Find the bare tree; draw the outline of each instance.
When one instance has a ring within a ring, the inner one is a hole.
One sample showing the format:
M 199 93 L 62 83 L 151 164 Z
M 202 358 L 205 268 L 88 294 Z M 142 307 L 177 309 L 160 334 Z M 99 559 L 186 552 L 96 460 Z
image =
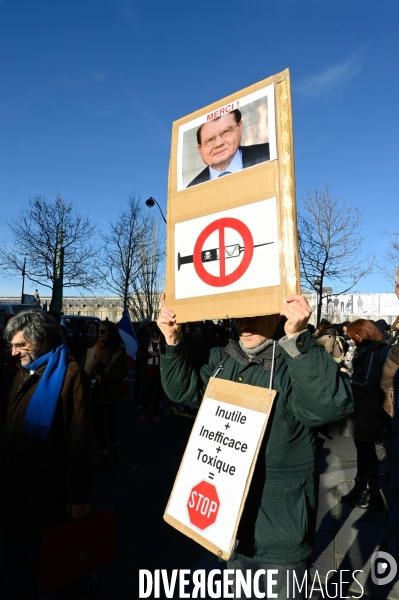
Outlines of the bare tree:
M 14 276 L 23 272 L 24 266 L 24 257 L 26 257 L 25 275 L 31 281 L 51 290 L 51 309 L 60 287 L 91 289 L 96 281 L 94 262 L 97 252 L 91 243 L 94 232 L 94 228 L 90 220 L 74 209 L 72 202 L 67 202 L 58 193 L 54 201 L 49 201 L 39 194 L 29 200 L 28 207 L 21 210 L 18 218 L 12 219 L 8 223 L 13 236 L 13 247 L 4 246 L 0 248 L 0 268 L 5 275 Z M 63 256 L 63 276 L 60 280 L 60 256 Z
M 143 208 L 140 196 L 130 194 L 127 208 L 120 210 L 116 221 L 110 223 L 110 234 L 101 236 L 104 242 L 104 253 L 102 274 L 108 289 L 113 293 L 123 299 L 124 310 L 130 306 L 130 298 L 135 289 L 134 283 L 145 260 L 143 249 L 147 242 L 146 223 L 147 219 L 143 212 Z
M 317 309 L 317 324 L 320 320 L 323 296 L 323 288 L 326 282 L 334 286 L 334 294 L 342 294 L 347 292 L 355 286 L 363 276 L 371 272 L 374 260 L 373 255 L 369 253 L 365 256 L 363 252 L 362 245 L 365 239 L 362 235 L 363 215 L 358 207 L 349 207 L 346 201 L 341 202 L 331 195 L 327 185 L 324 190 L 311 192 L 303 199 L 305 210 L 299 217 L 299 247 L 302 282 L 307 289 L 316 291 L 318 296 Z
M 164 268 L 165 253 L 164 246 L 164 239 L 160 232 L 160 224 L 155 214 L 147 218 L 146 227 L 146 243 L 141 246 L 140 254 L 141 258 L 140 263 L 140 267 L 136 277 L 133 282 L 133 287 L 134 291 L 130 298 L 130 309 L 137 320 L 147 317 L 154 321 L 157 317 L 159 312 L 161 290 L 163 290 Z
M 399 231 L 394 231 L 392 232 L 386 232 L 385 235 L 390 235 L 389 239 L 390 247 L 385 256 L 384 264 L 380 267 L 382 271 L 385 275 L 389 281 L 392 281 L 392 273 L 396 268 L 399 264 Z

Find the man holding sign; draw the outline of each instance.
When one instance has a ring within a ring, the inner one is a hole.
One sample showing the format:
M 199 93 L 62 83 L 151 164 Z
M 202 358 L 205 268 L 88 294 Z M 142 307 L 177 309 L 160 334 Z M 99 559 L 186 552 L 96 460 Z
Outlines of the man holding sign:
M 306 572 L 307 560 L 312 554 L 318 498 L 318 478 L 316 460 L 315 428 L 325 423 L 339 419 L 352 412 L 353 407 L 350 385 L 341 377 L 334 360 L 316 346 L 306 327 L 312 311 L 305 298 L 299 294 L 288 297 L 280 314 L 237 319 L 235 324 L 239 337 L 239 343 L 230 341 L 225 349 L 215 348 L 194 361 L 186 352 L 176 314 L 166 306 L 164 293 L 162 299 L 163 306 L 158 321 L 167 343 L 166 353 L 161 356 L 161 369 L 163 385 L 166 393 L 173 401 L 198 407 L 210 378 L 216 374 L 217 378 L 268 388 L 271 383 L 277 394 L 262 444 L 237 534 L 238 545 L 235 553 L 228 562 L 228 568 L 236 571 L 236 576 L 249 570 L 256 576 L 258 588 L 269 597 L 282 599 L 306 597 L 306 585 L 299 591 Z M 285 336 L 277 342 L 277 327 L 281 316 L 286 317 Z M 273 569 L 273 586 L 268 580 Z M 295 588 L 295 578 L 299 585 Z

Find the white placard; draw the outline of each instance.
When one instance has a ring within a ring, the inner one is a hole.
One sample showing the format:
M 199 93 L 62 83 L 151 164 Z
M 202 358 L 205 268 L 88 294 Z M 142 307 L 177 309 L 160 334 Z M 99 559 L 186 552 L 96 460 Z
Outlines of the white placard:
M 379 310 L 380 315 L 395 315 L 399 314 L 399 300 L 395 293 L 391 293 L 389 294 L 380 294 L 380 312 Z
M 250 469 L 268 414 L 205 397 L 193 428 L 166 513 L 228 554 L 233 541 L 234 531 Z M 209 496 L 197 492 L 199 484 L 212 492 Z
M 266 200 L 176 224 L 175 231 L 176 266 L 175 271 L 175 289 L 176 299 L 188 298 L 280 285 L 278 231 L 276 198 Z
M 177 163 L 177 173 L 178 191 L 186 188 L 190 180 L 205 166 L 198 153 L 197 147 L 196 130 L 203 124 L 237 109 L 241 110 L 244 123 L 244 134 L 241 141 L 243 145 L 250 145 L 265 141 L 269 143 L 270 160 L 277 159 L 276 127 L 275 122 L 275 104 L 274 97 L 275 87 L 273 83 L 242 97 L 238 96 L 226 105 L 222 104 L 217 108 L 180 126 L 178 136 Z M 197 171 L 191 172 L 186 170 L 196 165 L 197 160 Z M 265 104 L 256 104 L 264 98 Z M 255 111 L 251 118 L 251 110 Z M 248 123 L 252 121 L 256 122 L 252 125 Z

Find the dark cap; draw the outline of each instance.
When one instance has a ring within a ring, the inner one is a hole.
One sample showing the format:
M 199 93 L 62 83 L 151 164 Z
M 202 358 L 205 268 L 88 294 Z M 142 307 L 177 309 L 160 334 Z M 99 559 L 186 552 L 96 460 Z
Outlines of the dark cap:
M 381 333 L 383 333 L 390 329 L 390 327 L 384 319 L 378 319 L 374 324 Z

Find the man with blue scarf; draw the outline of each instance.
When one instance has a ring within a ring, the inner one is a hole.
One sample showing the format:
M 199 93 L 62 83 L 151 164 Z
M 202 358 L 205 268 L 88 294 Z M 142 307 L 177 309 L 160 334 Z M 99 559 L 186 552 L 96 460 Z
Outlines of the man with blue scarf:
M 0 457 L 0 529 L 2 536 L 3 565 L 0 574 L 0 592 L 12 585 L 14 595 L 18 586 L 22 589 L 15 597 L 27 597 L 32 591 L 26 580 L 35 571 L 27 567 L 27 562 L 35 553 L 39 532 L 49 528 L 65 519 L 68 513 L 74 519 L 89 513 L 92 478 L 92 430 L 90 385 L 87 376 L 69 355 L 69 350 L 63 343 L 59 325 L 44 312 L 32 309 L 21 312 L 11 319 L 6 327 L 5 336 L 13 355 L 19 357 L 21 364 L 9 394 L 6 420 Z

